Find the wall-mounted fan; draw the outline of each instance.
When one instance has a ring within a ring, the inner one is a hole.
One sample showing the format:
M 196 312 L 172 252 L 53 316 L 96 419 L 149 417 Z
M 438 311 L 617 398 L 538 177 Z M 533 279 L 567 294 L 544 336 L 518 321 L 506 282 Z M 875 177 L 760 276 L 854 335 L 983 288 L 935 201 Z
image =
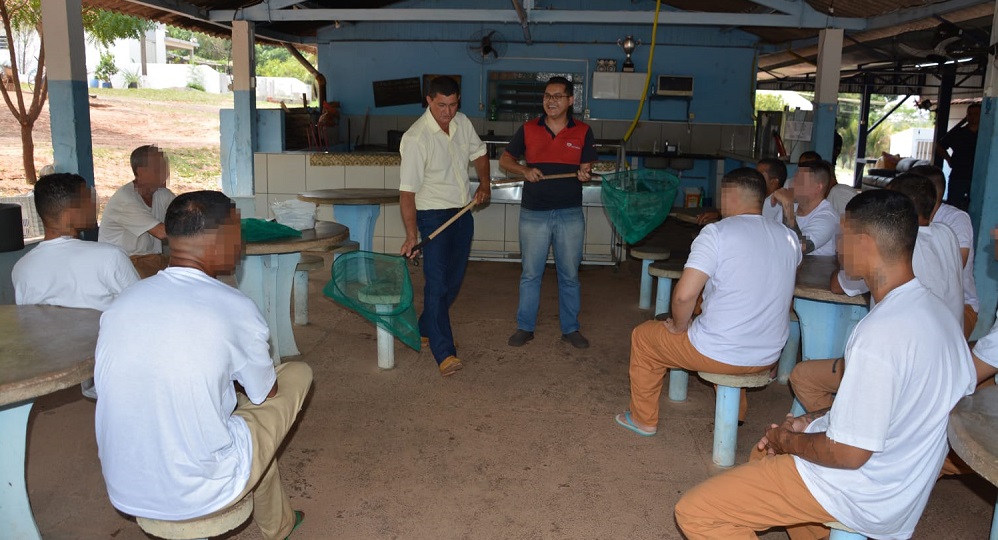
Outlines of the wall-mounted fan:
M 504 37 L 495 30 L 484 29 L 474 33 L 470 38 L 467 49 L 469 56 L 475 61 L 482 64 L 488 64 L 496 62 L 505 55 L 507 45 Z

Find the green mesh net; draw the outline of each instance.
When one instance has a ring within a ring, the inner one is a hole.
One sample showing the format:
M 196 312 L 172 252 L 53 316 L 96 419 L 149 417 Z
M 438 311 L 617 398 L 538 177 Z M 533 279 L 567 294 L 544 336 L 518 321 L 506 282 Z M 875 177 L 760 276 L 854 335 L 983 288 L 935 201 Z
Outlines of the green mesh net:
M 605 175 L 602 181 L 601 196 L 603 204 L 611 222 L 624 240 L 629 244 L 633 244 L 641 240 L 664 221 L 671 210 L 679 184 L 679 178 L 664 171 L 639 169 Z
M 413 289 L 405 259 L 399 256 L 360 251 L 338 255 L 332 266 L 332 278 L 323 290 L 324 294 L 343 306 L 355 311 L 379 327 L 388 331 L 403 343 L 416 351 L 420 351 L 420 336 L 416 314 L 413 304 Z

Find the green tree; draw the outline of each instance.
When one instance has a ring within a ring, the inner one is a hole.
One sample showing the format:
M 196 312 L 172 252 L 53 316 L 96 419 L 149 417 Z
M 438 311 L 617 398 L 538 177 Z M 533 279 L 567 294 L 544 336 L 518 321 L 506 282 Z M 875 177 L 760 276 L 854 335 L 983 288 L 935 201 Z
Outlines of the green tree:
M 298 79 L 307 84 L 312 84 L 313 77 L 304 66 L 296 60 L 285 47 L 256 45 L 256 72 L 258 76 L 271 77 L 290 77 Z M 315 65 L 315 55 L 306 52 L 302 54 L 313 65 Z
M 22 87 L 14 47 L 8 46 L 9 58 L 13 80 L 13 91 L 0 84 L 0 91 L 6 104 L 20 126 L 22 145 L 22 157 L 26 181 L 33 185 L 37 178 L 34 162 L 33 128 L 47 98 L 47 80 L 45 74 L 45 47 L 42 30 L 40 0 L 0 0 L 0 19 L 8 43 L 14 43 L 15 31 L 22 32 L 33 29 L 37 32 L 40 42 L 39 52 L 29 103 L 25 98 L 25 91 Z M 139 38 L 151 23 L 138 18 L 85 6 L 82 13 L 84 27 L 97 43 L 107 46 L 118 38 Z
M 782 97 L 777 94 L 761 93 L 757 92 L 755 98 L 755 111 L 781 111 L 785 109 L 786 104 Z

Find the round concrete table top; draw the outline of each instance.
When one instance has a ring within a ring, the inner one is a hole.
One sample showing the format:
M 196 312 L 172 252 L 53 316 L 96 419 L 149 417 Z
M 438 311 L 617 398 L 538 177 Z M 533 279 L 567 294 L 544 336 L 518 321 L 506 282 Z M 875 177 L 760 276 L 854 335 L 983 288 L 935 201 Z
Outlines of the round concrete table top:
M 998 387 L 992 386 L 981 390 L 960 400 L 950 414 L 948 429 L 949 441 L 955 452 L 975 471 L 994 485 L 998 485 Z
M 864 306 L 869 303 L 865 295 L 860 295 L 852 297 L 842 294 L 832 293 L 829 286 L 832 273 L 837 267 L 836 256 L 811 256 L 803 256 L 803 260 L 797 271 L 794 297 L 843 304 L 860 305 Z
M 342 189 L 326 189 L 303 192 L 298 195 L 299 200 L 318 204 L 351 205 L 374 205 L 399 202 L 400 195 L 398 189 L 354 188 L 346 188 Z
M 2 305 L 0 311 L 0 406 L 24 401 L 76 385 L 92 376 L 97 338 L 101 313 L 95 310 L 32 305 L 28 306 Z
M 313 229 L 302 230 L 302 237 L 290 237 L 245 244 L 245 255 L 263 255 L 289 253 L 305 251 L 318 251 L 335 246 L 349 239 L 349 229 L 343 225 L 336 222 L 318 221 Z
M 697 221 L 701 213 L 708 211 L 718 211 L 714 208 L 696 207 L 692 208 L 674 208 L 669 214 L 669 216 L 682 222 L 690 224 L 698 225 Z

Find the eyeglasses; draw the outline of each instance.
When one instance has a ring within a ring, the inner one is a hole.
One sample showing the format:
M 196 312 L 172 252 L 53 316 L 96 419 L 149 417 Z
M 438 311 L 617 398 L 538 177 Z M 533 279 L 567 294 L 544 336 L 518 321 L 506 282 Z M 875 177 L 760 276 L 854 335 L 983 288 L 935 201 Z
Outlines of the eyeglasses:
M 561 101 L 571 96 L 561 94 L 549 94 L 545 93 L 543 96 L 543 100 L 557 101 Z

